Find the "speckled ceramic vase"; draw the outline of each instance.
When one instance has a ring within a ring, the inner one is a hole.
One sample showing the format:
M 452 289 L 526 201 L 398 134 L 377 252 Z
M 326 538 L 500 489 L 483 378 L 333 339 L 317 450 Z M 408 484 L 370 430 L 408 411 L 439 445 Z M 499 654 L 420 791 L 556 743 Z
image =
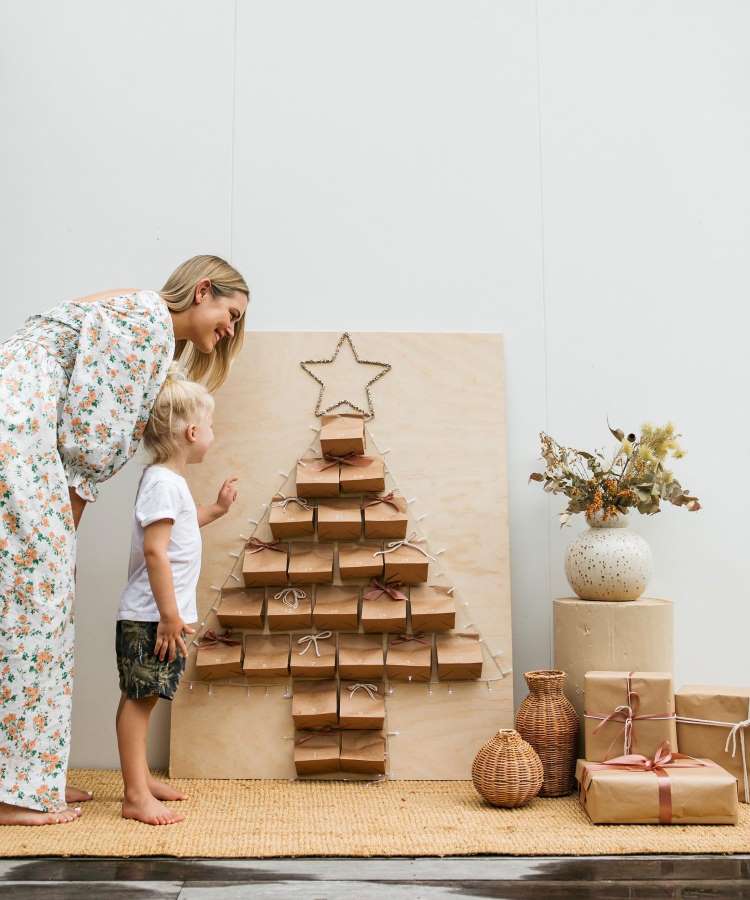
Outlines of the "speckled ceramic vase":
M 652 557 L 650 547 L 642 537 L 629 529 L 627 514 L 617 515 L 604 520 L 600 513 L 586 519 L 589 527 L 568 546 L 565 562 L 565 569 L 568 582 L 573 590 L 582 600 L 629 601 L 638 599 L 644 593 L 652 571 Z

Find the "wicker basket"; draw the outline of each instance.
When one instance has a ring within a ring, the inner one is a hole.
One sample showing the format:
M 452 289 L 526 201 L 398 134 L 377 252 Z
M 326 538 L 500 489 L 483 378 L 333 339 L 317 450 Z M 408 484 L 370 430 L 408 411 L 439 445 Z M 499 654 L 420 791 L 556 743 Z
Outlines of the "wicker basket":
M 563 693 L 565 673 L 558 670 L 539 670 L 524 673 L 530 692 L 521 705 L 516 716 L 516 726 L 522 737 L 530 743 L 541 759 L 544 771 L 544 780 L 539 796 L 554 797 L 567 795 L 573 790 L 579 728 L 579 721 L 573 706 Z
M 543 769 L 539 757 L 530 745 L 513 729 L 498 731 L 477 753 L 472 766 L 472 778 L 475 788 L 484 799 L 494 806 L 511 808 L 525 805 L 538 794 L 543 780 Z

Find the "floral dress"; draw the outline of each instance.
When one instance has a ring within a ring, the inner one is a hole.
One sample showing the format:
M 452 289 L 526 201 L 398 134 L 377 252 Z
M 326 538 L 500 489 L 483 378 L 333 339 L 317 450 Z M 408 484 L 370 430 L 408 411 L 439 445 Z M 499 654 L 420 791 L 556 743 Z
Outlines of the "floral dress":
M 135 452 L 175 351 L 174 336 L 168 308 L 156 292 L 143 291 L 91 303 L 64 302 L 40 316 L 34 316 L 0 348 L 0 801 L 38 810 L 56 810 L 65 806 L 65 783 L 69 749 L 73 661 L 73 610 L 76 540 L 68 487 L 89 502 L 96 500 L 98 485 L 118 471 Z

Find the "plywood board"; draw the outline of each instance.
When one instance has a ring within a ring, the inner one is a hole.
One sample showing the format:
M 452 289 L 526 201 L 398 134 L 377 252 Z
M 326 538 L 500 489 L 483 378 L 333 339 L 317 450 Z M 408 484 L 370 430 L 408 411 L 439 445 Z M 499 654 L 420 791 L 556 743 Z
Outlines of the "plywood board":
M 389 775 L 396 778 L 465 779 L 474 753 L 497 728 L 512 726 L 511 631 L 503 345 L 500 335 L 456 334 L 368 333 L 351 335 L 361 359 L 389 362 L 394 368 L 371 388 L 376 416 L 368 425 L 369 450 L 387 451 L 388 483 L 415 500 L 409 505 L 410 529 L 415 522 L 433 551 L 445 550 L 431 566 L 430 582 L 453 585 L 457 604 L 457 629 L 478 630 L 485 643 L 484 681 L 446 684 L 393 683 L 393 692 L 386 697 Z M 212 502 L 222 480 L 232 474 L 240 477 L 240 497 L 227 516 L 203 530 L 204 550 L 198 601 L 204 627 L 218 627 L 212 608 L 231 569 L 254 526 L 248 519 L 262 520 L 256 536 L 268 539 L 263 506 L 278 489 L 294 493 L 287 475 L 316 436 L 314 411 L 319 386 L 299 368 L 300 360 L 330 358 L 339 336 L 332 333 L 251 333 L 226 385 L 216 394 L 215 441 L 204 464 L 191 467 L 190 484 L 197 502 Z M 193 652 L 172 708 L 170 771 L 174 777 L 281 778 L 293 776 L 289 684 L 283 679 L 250 685 L 241 678 L 208 686 L 196 681 Z M 354 375 L 364 371 L 353 362 L 324 373 L 329 385 L 323 397 L 324 406 L 342 398 Z M 366 403 L 362 390 L 348 398 L 359 405 Z

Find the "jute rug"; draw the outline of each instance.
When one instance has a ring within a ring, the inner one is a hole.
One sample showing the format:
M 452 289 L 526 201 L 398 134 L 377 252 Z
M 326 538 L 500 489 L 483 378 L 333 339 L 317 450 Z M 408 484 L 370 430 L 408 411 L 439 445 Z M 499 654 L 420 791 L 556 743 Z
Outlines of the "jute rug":
M 191 798 L 174 806 L 187 816 L 183 823 L 159 828 L 121 819 L 119 805 L 122 788 L 119 772 L 80 770 L 72 773 L 72 782 L 94 792 L 95 800 L 85 804 L 83 817 L 72 825 L 0 828 L 0 856 L 110 856 L 241 857 L 250 858 L 308 856 L 437 856 L 487 854 L 508 855 L 585 855 L 662 853 L 699 854 L 750 851 L 750 806 L 742 804 L 740 826 L 592 826 L 574 797 L 536 801 L 522 810 L 504 811 L 483 804 L 470 782 L 390 782 L 386 783 L 186 780 L 173 782 Z

